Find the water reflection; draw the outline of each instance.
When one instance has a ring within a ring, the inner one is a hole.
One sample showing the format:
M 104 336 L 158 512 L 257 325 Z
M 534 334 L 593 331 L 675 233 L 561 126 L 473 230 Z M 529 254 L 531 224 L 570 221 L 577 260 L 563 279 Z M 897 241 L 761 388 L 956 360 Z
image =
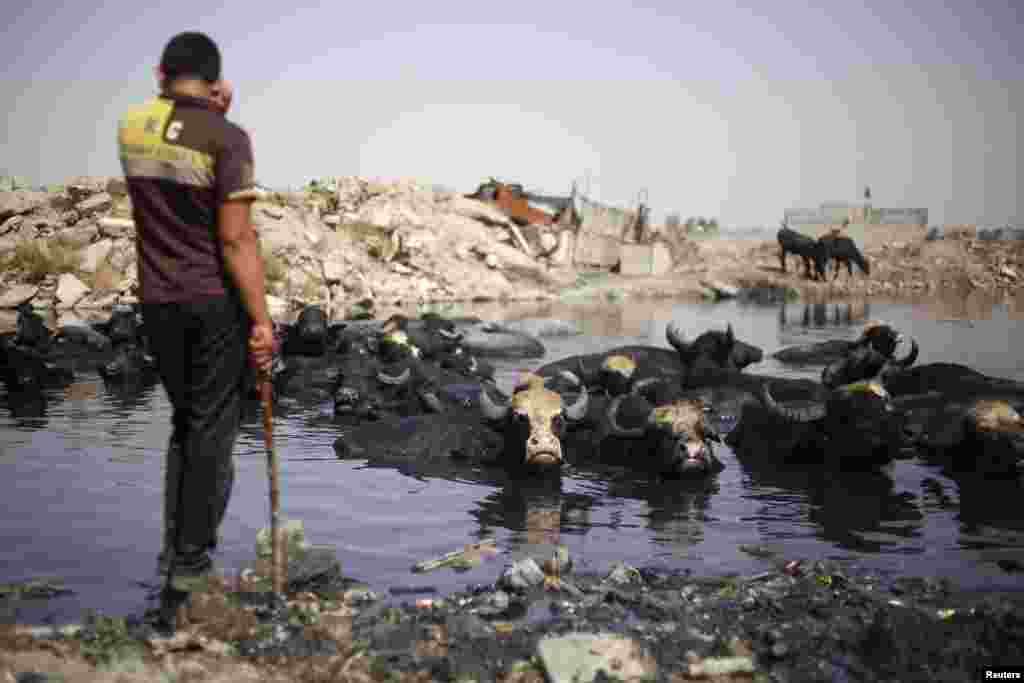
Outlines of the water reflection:
M 828 303 L 820 302 L 796 304 L 782 303 L 778 312 L 779 330 L 786 330 L 791 328 L 828 327 L 845 327 L 862 324 L 870 319 L 871 307 L 870 302 L 863 300 L 840 303 Z
M 918 497 L 908 492 L 897 492 L 893 479 L 888 471 L 852 472 L 834 473 L 822 467 L 777 467 L 767 463 L 752 465 L 744 462 L 743 468 L 748 476 L 743 483 L 751 498 L 762 504 L 755 517 L 762 534 L 771 538 L 786 538 L 793 535 L 795 527 L 808 527 L 815 537 L 845 549 L 875 553 L 894 545 L 902 552 L 922 552 L 907 544 L 907 540 L 919 538 L 924 517 Z
M 596 499 L 591 495 L 572 492 L 564 492 L 560 480 L 535 480 L 509 479 L 500 485 L 496 490 L 479 501 L 469 513 L 478 523 L 480 538 L 492 535 L 497 528 L 513 531 L 512 546 L 527 545 L 559 545 L 563 531 L 570 533 L 584 533 L 589 526 L 589 515 Z
M 957 292 L 945 292 L 940 296 L 934 296 L 923 299 L 924 308 L 933 319 L 942 320 L 977 321 L 991 320 L 993 308 L 1002 301 L 1003 296 L 996 292 L 977 289 L 968 289 Z
M 14 427 L 21 429 L 40 429 L 48 426 L 47 409 L 56 396 L 57 391 L 47 390 L 13 390 L 5 389 L 0 391 L 0 407 L 9 411 L 14 420 Z
M 115 415 L 119 417 L 127 417 L 144 410 L 152 408 L 154 396 L 163 390 L 158 379 L 152 376 L 148 377 L 141 376 L 132 378 L 122 378 L 115 381 L 103 380 L 104 393 L 103 398 L 105 403 L 113 410 Z
M 606 490 L 609 497 L 638 500 L 645 503 L 646 510 L 639 515 L 645 520 L 645 527 L 653 532 L 651 539 L 653 543 L 676 549 L 683 549 L 697 544 L 704 540 L 712 499 L 720 490 L 719 481 L 714 479 L 700 482 L 671 481 L 654 478 L 620 478 L 610 482 Z

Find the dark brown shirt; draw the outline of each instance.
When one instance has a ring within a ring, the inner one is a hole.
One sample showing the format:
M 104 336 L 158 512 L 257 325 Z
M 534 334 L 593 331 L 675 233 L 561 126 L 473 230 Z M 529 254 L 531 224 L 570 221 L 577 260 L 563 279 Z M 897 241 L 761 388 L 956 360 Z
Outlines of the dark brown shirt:
M 132 204 L 137 237 L 138 271 L 141 303 L 186 302 L 224 293 L 233 288 L 222 257 L 217 228 L 217 206 L 230 199 L 258 198 L 259 191 L 255 184 L 251 143 L 246 132 L 214 110 L 209 102 L 197 98 L 163 94 L 129 111 L 120 121 L 118 139 L 120 159 Z

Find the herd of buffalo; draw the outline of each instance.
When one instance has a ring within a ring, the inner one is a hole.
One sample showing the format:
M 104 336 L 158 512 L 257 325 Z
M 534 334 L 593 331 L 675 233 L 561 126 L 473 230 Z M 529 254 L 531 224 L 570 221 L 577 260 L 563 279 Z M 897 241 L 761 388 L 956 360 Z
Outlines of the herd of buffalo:
M 852 239 L 836 232 L 824 235 L 816 240 L 787 227 L 782 227 L 777 234 L 777 240 L 780 246 L 780 256 L 781 270 L 786 273 L 786 256 L 790 253 L 801 258 L 804 265 L 804 276 L 810 279 L 826 280 L 829 264 L 834 262 L 833 281 L 839 276 L 841 266 L 846 265 L 848 276 L 852 277 L 854 263 L 864 275 L 870 275 L 870 262 L 860 251 Z
M 524 374 L 508 396 L 494 382 L 495 367 L 484 358 L 502 356 L 502 346 L 474 344 L 464 321 L 435 315 L 330 323 L 322 308 L 308 305 L 293 324 L 278 326 L 280 348 L 272 370 L 275 396 L 333 404 L 337 456 L 390 464 L 415 460 L 501 467 L 531 477 L 560 472 L 563 465 L 608 464 L 673 478 L 712 478 L 725 467 L 715 451 L 726 443 L 740 460 L 818 464 L 835 470 L 872 469 L 900 458 L 918 457 L 956 471 L 1015 476 L 1024 462 L 1024 421 L 1017 409 L 1024 401 L 1024 383 L 985 375 L 962 365 L 945 363 L 916 364 L 919 344 L 885 323 L 868 323 L 857 340 L 834 340 L 783 349 L 771 356 L 781 363 L 822 367 L 820 381 L 770 376 L 749 371 L 764 358 L 762 350 L 735 338 L 731 326 L 689 337 L 673 324 L 667 330 L 668 347 L 633 345 L 553 361 Z M 142 320 L 135 308 L 117 308 L 105 323 L 65 325 L 52 332 L 29 305 L 19 310 L 17 330 L 0 336 L 0 370 L 10 401 L 71 383 L 82 373 L 97 373 L 107 382 L 158 381 Z

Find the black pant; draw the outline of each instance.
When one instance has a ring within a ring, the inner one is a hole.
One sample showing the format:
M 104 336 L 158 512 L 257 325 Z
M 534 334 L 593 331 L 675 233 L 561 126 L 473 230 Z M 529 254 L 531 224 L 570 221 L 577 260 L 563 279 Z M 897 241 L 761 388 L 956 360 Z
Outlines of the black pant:
M 173 407 L 171 444 L 168 450 L 164 497 L 165 523 L 177 555 L 193 556 L 217 545 L 217 532 L 226 510 L 234 479 L 233 450 L 240 426 L 244 382 L 247 376 L 247 349 L 250 321 L 239 299 L 231 294 L 188 303 L 143 304 L 142 313 L 152 351 L 164 386 Z

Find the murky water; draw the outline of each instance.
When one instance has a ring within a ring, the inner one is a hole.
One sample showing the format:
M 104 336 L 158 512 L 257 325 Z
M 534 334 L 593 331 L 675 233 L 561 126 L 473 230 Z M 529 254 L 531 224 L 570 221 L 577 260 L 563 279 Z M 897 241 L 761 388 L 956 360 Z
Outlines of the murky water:
M 445 478 L 418 478 L 333 458 L 334 431 L 317 419 L 331 407 L 286 404 L 275 414 L 275 437 L 281 459 L 282 515 L 304 521 L 308 542 L 336 546 L 345 573 L 385 593 L 392 587 L 433 585 L 441 593 L 494 580 L 505 563 L 528 543 L 564 543 L 582 569 L 603 570 L 616 561 L 710 572 L 758 572 L 766 565 L 737 549 L 742 544 L 764 544 L 788 558 L 833 558 L 881 573 L 950 577 L 967 588 L 1024 588 L 1021 574 L 1006 573 L 994 563 L 998 558 L 1024 557 L 1024 519 L 1019 482 L 956 482 L 918 461 L 899 461 L 882 473 L 834 480 L 826 476 L 743 467 L 724 446 L 721 452 L 727 468 L 710 487 L 632 478 L 570 475 L 558 487 L 507 484 L 469 471 Z M 48 394 L 44 406 L 0 394 L 0 582 L 59 576 L 76 595 L 21 605 L 13 615 L 22 620 L 76 620 L 84 607 L 122 613 L 140 611 L 146 591 L 137 582 L 152 579 L 160 539 L 163 453 L 170 430 L 170 407 L 159 384 L 136 391 L 114 391 L 96 378 L 84 378 L 66 390 Z M 693 334 L 731 322 L 738 337 L 772 351 L 787 345 L 828 338 L 854 338 L 867 318 L 889 320 L 922 342 L 919 362 L 946 361 L 968 364 L 983 372 L 1024 380 L 1024 331 L 1019 300 L 1002 303 L 973 298 L 915 303 L 790 304 L 782 307 L 653 303 L 464 308 L 485 317 L 555 317 L 577 321 L 587 336 L 547 339 L 546 359 L 498 364 L 500 384 L 507 390 L 518 370 L 567 355 L 628 343 L 664 344 L 665 325 L 673 319 Z M 268 523 L 268 489 L 259 421 L 254 412 L 237 446 L 238 475 L 217 560 L 222 568 L 238 567 L 252 556 L 256 530 Z M 495 538 L 501 554 L 466 572 L 411 573 L 412 565 L 485 537 Z M 768 360 L 751 369 L 759 373 L 815 377 L 818 371 L 797 371 Z

